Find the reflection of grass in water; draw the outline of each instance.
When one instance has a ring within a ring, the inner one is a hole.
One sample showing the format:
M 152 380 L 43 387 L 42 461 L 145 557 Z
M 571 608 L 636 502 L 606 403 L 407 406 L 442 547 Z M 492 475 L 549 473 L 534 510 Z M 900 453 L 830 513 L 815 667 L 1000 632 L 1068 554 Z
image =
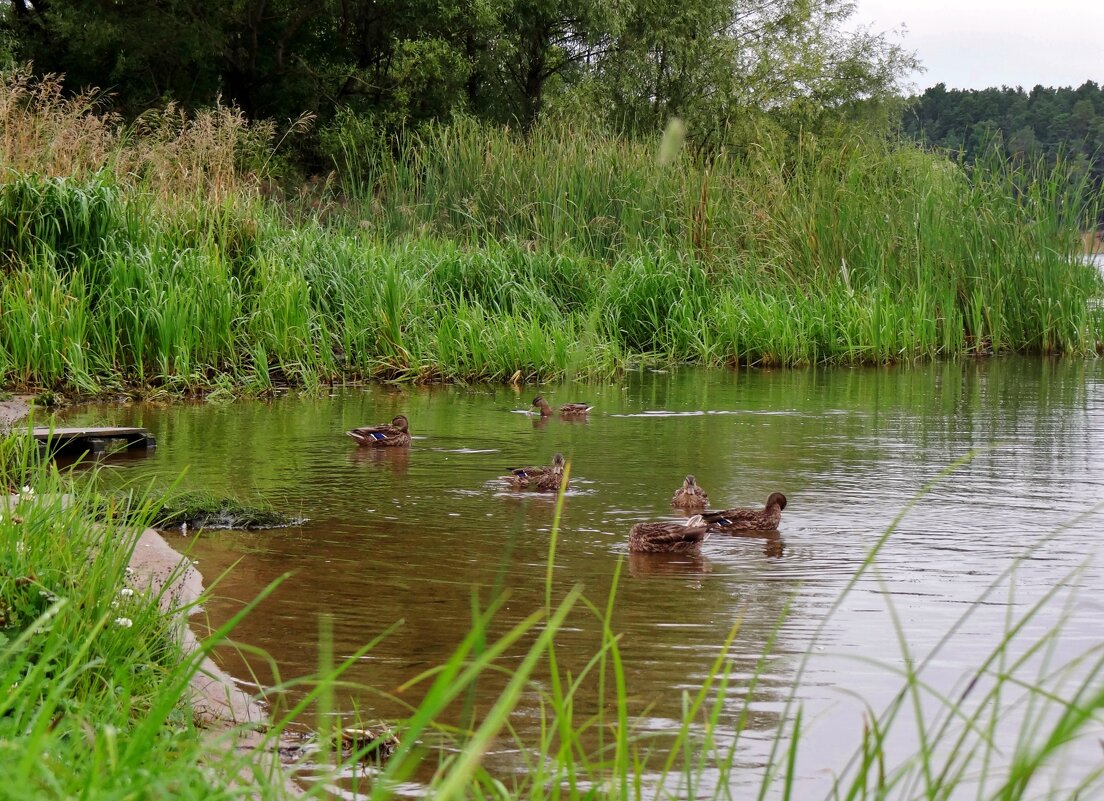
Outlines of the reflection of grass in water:
M 399 744 L 391 759 L 354 785 L 369 798 L 388 798 L 428 764 L 433 772 L 424 790 L 429 798 L 616 799 L 682 797 L 707 798 L 749 797 L 755 790 L 732 792 L 740 739 L 753 711 L 772 642 L 742 687 L 732 677 L 731 647 L 740 633 L 738 624 L 729 632 L 702 687 L 682 694 L 683 714 L 677 729 L 658 736 L 634 728 L 641 709 L 630 708 L 631 678 L 621 660 L 619 634 L 612 629 L 617 584 L 603 603 L 585 597 L 578 586 L 561 593 L 553 581 L 558 511 L 548 556 L 545 605 L 504 632 L 495 622 L 509 595 L 504 590 L 484 599 L 473 593 L 471 626 L 450 658 L 397 688 L 399 698 L 422 694 L 398 726 Z M 47 500 L 71 489 L 41 468 L 34 479 L 40 502 L 5 511 L 0 527 L 1 678 L 9 689 L 0 699 L 0 738 L 17 758 L 0 760 L 0 785 L 44 796 L 105 797 L 122 782 L 153 797 L 171 787 L 175 798 L 204 798 L 245 774 L 258 780 L 247 793 L 264 798 L 280 797 L 279 770 L 253 756 L 216 748 L 197 737 L 184 701 L 187 680 L 198 668 L 198 657 L 184 658 L 174 643 L 170 625 L 145 598 L 120 596 L 131 539 L 109 520 L 102 535 L 87 523 L 92 491 L 79 489 L 71 506 Z M 946 798 L 961 794 L 1013 800 L 1040 793 L 1048 768 L 1104 711 L 1103 666 L 1099 646 L 1065 665 L 1052 665 L 1060 627 L 1025 641 L 1028 625 L 1058 601 L 1058 586 L 1017 617 L 1010 611 L 1004 631 L 965 687 L 950 695 L 929 683 L 924 671 L 946 645 L 946 639 L 921 660 L 911 653 L 904 626 L 886 595 L 900 640 L 902 688 L 885 710 L 868 709 L 866 730 L 855 732 L 856 756 L 838 769 L 833 798 Z M 267 742 L 316 708 L 325 744 L 340 723 L 334 698 L 348 668 L 370 654 L 376 640 L 347 655 L 334 656 L 329 626 L 323 624 L 318 675 L 279 681 L 268 693 L 273 719 Z M 759 779 L 758 797 L 805 798 L 795 774 L 803 721 L 799 699 L 802 664 Z M 602 633 L 599 648 L 581 670 L 560 667 L 555 639 L 573 614 L 590 614 Z M 491 708 L 472 711 L 463 728 L 446 722 L 481 680 L 503 685 Z M 526 740 L 510 723 L 522 697 L 535 697 L 542 726 L 535 741 Z M 483 759 L 491 748 L 514 750 L 524 770 L 505 776 L 489 772 Z M 321 752 L 317 762 L 349 778 L 372 743 L 347 758 Z M 1101 770 L 1090 768 L 1062 797 L 1090 798 L 1102 789 Z M 889 748 L 889 735 L 901 729 L 915 729 L 919 745 L 904 758 Z M 892 526 L 870 552 L 838 602 L 871 570 Z M 226 641 L 240 614 L 205 640 L 201 654 Z M 105 536 L 124 546 L 110 549 L 89 547 Z M 425 744 L 443 739 L 457 747 L 431 752 Z M 286 709 L 284 690 L 295 688 L 299 700 Z M 948 639 L 974 612 L 970 609 L 948 634 Z M 596 685 L 599 703 L 582 695 Z M 325 791 L 321 780 L 310 789 L 316 797 Z M 548 680 L 532 681 L 539 666 Z M 979 608 L 998 585 L 978 599 Z M 111 604 L 125 598 L 125 611 Z

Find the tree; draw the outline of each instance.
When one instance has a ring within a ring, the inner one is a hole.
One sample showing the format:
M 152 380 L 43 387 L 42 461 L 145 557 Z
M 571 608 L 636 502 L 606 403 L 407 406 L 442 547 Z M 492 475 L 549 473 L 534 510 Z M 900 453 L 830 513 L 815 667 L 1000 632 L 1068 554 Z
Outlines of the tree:
M 654 131 L 676 114 L 689 120 L 691 135 L 706 141 L 750 115 L 769 113 L 794 130 L 844 116 L 860 102 L 892 96 L 904 71 L 914 65 L 913 57 L 880 35 L 843 28 L 854 9 L 852 0 L 463 0 L 447 3 L 425 0 L 141 0 L 0 0 L 0 33 L 9 35 L 17 58 L 33 61 L 36 72 L 64 72 L 73 88 L 92 85 L 112 90 L 124 112 L 135 114 L 169 100 L 198 106 L 222 96 L 255 117 L 292 118 L 307 110 L 325 118 L 342 108 L 389 128 L 464 112 L 485 120 L 532 126 L 551 101 L 588 96 L 592 113 L 629 130 Z
M 639 1 L 621 34 L 596 64 L 602 80 L 608 87 L 609 103 L 620 122 L 634 128 L 656 129 L 671 116 L 685 117 L 699 137 L 716 135 L 745 116 L 769 111 L 793 128 L 820 125 L 825 118 L 844 113 L 860 101 L 893 96 L 902 76 L 916 64 L 912 55 L 867 30 L 847 31 L 842 24 L 854 13 L 854 4 L 846 0 L 764 0 L 735 4 L 725 0 L 689 0 L 679 3 L 658 0 Z

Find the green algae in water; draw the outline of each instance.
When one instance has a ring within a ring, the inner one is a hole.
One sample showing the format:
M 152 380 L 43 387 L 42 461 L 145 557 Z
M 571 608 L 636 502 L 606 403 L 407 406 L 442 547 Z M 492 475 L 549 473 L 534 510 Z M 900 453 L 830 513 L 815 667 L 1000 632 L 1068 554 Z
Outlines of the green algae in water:
M 150 518 L 152 527 L 162 529 L 176 528 L 184 525 L 192 529 L 224 529 L 247 530 L 281 528 L 301 523 L 304 519 L 292 517 L 265 505 L 249 505 L 230 497 L 219 497 L 213 493 L 201 491 L 185 492 L 151 496 L 147 501 L 154 511 Z M 129 519 L 140 512 L 132 497 L 124 492 L 102 497 L 101 516 L 115 518 L 120 515 Z

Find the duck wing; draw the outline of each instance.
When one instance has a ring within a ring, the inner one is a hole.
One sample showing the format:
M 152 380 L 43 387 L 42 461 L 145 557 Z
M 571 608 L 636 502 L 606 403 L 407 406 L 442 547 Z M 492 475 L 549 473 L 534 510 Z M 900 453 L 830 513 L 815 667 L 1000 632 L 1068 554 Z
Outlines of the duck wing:
M 591 403 L 580 402 L 568 403 L 560 407 L 560 412 L 563 414 L 586 414 L 593 407 Z
M 689 549 L 699 544 L 708 536 L 709 525 L 688 526 L 677 523 L 637 523 L 630 531 L 630 550 L 643 551 L 675 551 Z
M 508 468 L 510 475 L 518 478 L 532 480 L 539 478 L 549 473 L 552 469 L 548 467 L 535 467 L 530 467 Z
M 371 444 L 404 439 L 405 434 L 399 427 L 389 424 L 380 424 L 382 425 L 361 427 L 345 432 L 349 436 L 356 440 L 360 444 Z
M 743 530 L 769 528 L 773 527 L 766 518 L 765 512 L 760 510 L 741 508 L 736 508 L 720 511 L 706 512 L 701 516 L 711 527 L 738 530 Z

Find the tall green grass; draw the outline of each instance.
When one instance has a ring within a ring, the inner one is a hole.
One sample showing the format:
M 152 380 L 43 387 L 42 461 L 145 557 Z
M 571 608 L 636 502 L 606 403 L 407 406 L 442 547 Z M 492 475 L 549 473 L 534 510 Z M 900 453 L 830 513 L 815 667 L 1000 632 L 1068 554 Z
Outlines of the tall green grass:
M 123 787 L 135 797 L 170 796 L 184 798 L 232 797 L 222 786 L 238 776 L 241 760 L 220 758 L 201 765 L 205 750 L 193 725 L 188 698 L 188 679 L 196 672 L 201 654 L 184 655 L 177 639 L 177 622 L 160 614 L 157 598 L 148 597 L 128 575 L 127 561 L 135 545 L 137 530 L 90 524 L 87 492 L 77 492 L 55 472 L 33 464 L 8 440 L 3 449 L 11 456 L 0 470 L 0 676 L 4 689 L 0 696 L 0 798 L 118 797 Z M 24 482 L 10 499 L 5 493 L 14 480 Z M 134 511 L 139 522 L 148 517 L 139 503 Z M 262 797 L 277 797 L 267 790 Z
M 1095 218 L 1101 200 L 1061 169 L 989 160 L 969 169 L 908 145 L 854 136 L 787 140 L 765 133 L 755 146 L 703 160 L 683 152 L 657 157 L 657 143 L 625 140 L 600 133 L 538 128 L 529 138 L 463 121 L 383 141 L 355 130 L 335 132 L 338 176 L 315 210 L 260 199 L 261 157 L 272 132 L 222 108 L 193 119 L 148 117 L 127 128 L 89 103 L 77 109 L 48 86 L 36 95 L 23 79 L 8 82 L 11 99 L 0 110 L 11 152 L 0 167 L 0 383 L 95 392 L 133 384 L 182 392 L 214 388 L 263 392 L 277 385 L 376 378 L 407 380 L 541 379 L 564 374 L 603 376 L 640 362 L 691 362 L 710 365 L 895 362 L 993 352 L 1092 353 L 1104 342 L 1100 275 L 1080 259 L 1078 221 Z M 48 143 L 91 127 L 102 133 L 96 149 L 52 150 Z

